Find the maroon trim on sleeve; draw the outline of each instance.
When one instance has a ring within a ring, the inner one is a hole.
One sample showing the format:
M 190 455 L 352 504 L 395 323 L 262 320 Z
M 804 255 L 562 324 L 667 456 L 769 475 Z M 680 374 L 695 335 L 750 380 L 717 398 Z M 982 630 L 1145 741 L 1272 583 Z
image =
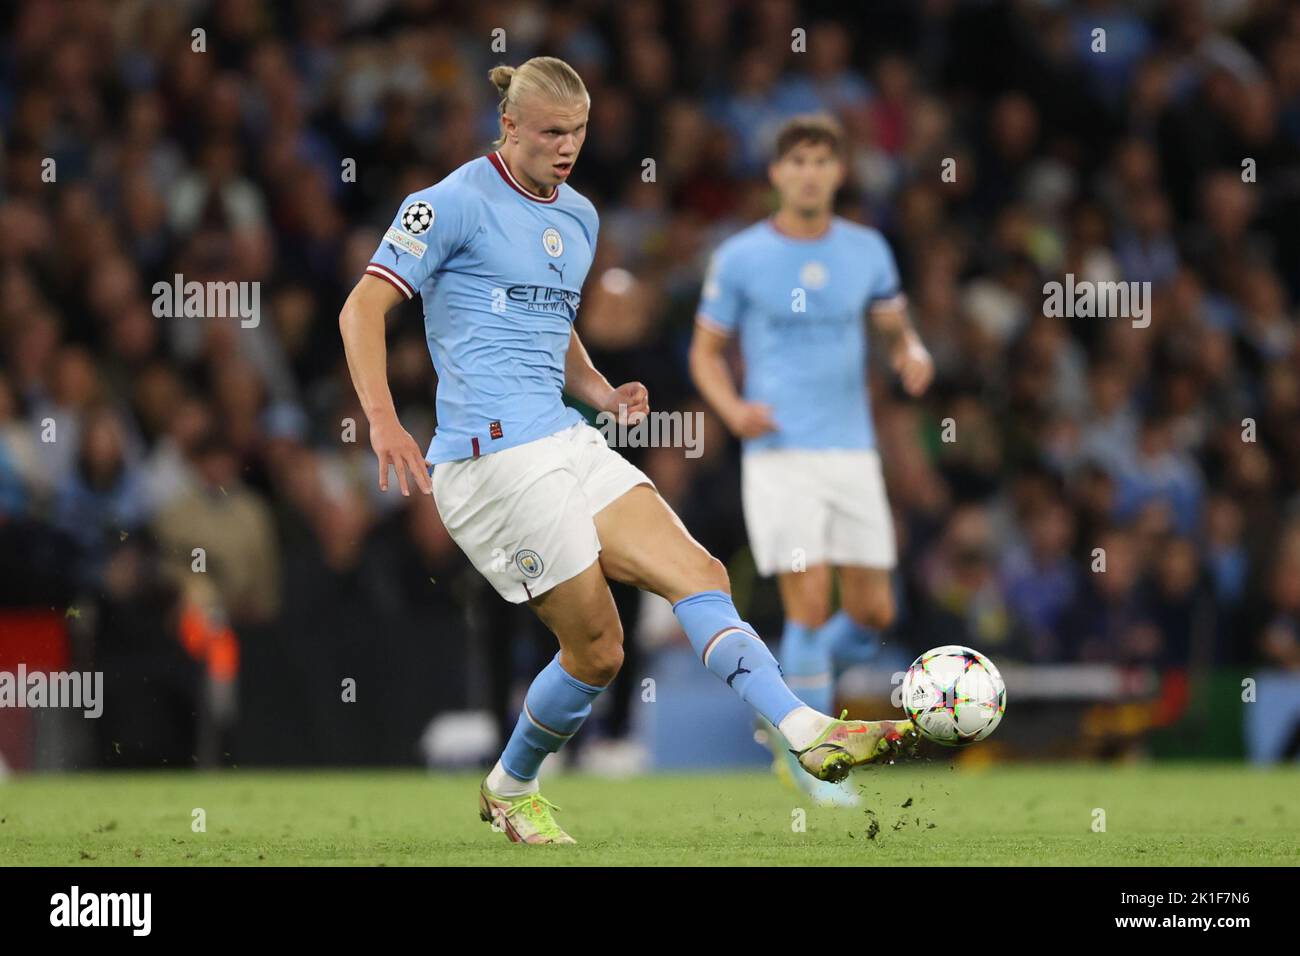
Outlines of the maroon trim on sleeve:
M 365 273 L 383 279 L 393 285 L 408 300 L 414 297 L 415 293 L 411 287 L 401 276 L 384 266 L 371 261 L 366 268 Z

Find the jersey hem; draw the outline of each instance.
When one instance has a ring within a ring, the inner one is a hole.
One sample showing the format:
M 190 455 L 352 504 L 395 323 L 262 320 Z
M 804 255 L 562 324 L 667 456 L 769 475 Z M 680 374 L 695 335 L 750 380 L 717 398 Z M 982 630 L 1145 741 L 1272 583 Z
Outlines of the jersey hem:
M 513 440 L 486 438 L 470 434 L 445 437 L 444 443 L 453 443 L 463 445 L 463 450 L 446 449 L 440 452 L 435 453 L 435 445 L 438 441 L 437 435 L 430 444 L 424 459 L 429 465 L 487 457 L 494 453 L 503 451 L 547 438 L 566 430 L 586 420 L 575 409 L 569 409 L 572 415 L 566 415 L 555 427 L 538 434 Z M 476 443 L 478 447 L 478 454 L 473 450 Z

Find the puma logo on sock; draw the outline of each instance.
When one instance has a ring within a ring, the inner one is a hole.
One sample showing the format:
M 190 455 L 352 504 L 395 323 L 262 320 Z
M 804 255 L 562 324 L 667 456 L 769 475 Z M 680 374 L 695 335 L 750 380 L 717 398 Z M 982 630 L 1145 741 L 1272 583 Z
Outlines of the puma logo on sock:
M 737 668 L 731 675 L 726 678 L 726 682 L 729 687 L 732 687 L 734 679 L 741 674 L 746 673 L 752 673 L 751 670 L 743 668 L 743 656 L 739 658 Z

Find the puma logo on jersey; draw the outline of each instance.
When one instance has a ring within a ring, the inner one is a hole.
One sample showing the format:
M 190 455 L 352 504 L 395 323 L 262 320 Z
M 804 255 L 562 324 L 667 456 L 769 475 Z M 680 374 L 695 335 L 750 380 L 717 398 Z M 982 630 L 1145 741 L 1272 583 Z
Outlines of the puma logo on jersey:
M 562 264 L 557 268 L 556 264 L 552 263 L 548 263 L 548 268 L 551 270 L 556 272 L 560 277 L 560 281 L 563 282 L 564 280 L 563 272 L 566 266 Z
M 396 227 L 390 227 L 384 237 L 385 241 L 394 254 L 395 262 L 403 252 L 411 255 L 417 259 L 422 259 L 427 251 L 427 245 Z

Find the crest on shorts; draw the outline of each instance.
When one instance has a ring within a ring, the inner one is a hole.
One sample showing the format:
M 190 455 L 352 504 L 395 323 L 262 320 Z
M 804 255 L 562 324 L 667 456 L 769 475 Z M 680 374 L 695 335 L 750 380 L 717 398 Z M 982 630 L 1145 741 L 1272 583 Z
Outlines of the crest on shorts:
M 554 258 L 563 254 L 563 242 L 559 232 L 553 227 L 549 227 L 542 233 L 542 240 L 543 246 L 548 255 Z
M 528 549 L 517 551 L 514 557 L 515 564 L 523 575 L 529 578 L 537 578 L 543 571 L 544 566 L 541 558 L 535 551 Z

